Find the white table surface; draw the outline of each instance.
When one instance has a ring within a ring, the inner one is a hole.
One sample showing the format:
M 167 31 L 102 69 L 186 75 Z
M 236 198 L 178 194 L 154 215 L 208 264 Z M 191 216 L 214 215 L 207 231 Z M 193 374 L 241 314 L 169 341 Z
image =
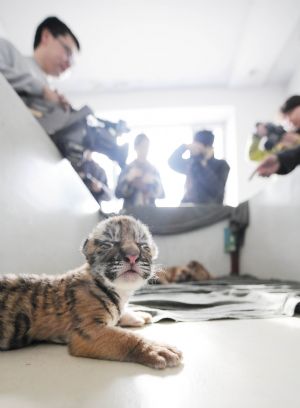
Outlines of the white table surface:
M 227 408 L 237 407 L 246 408 L 261 407 L 265 408 L 300 407 L 300 318 L 283 318 L 277 319 L 226 321 L 216 321 L 193 323 L 161 323 L 148 326 L 138 331 L 149 338 L 174 344 L 184 352 L 184 364 L 180 368 L 157 371 L 137 364 L 113 362 L 71 357 L 68 353 L 66 346 L 54 345 L 39 345 L 19 350 L 0 353 L 0 408 L 94 408 L 98 407 L 111 408 L 163 407 L 182 408 Z

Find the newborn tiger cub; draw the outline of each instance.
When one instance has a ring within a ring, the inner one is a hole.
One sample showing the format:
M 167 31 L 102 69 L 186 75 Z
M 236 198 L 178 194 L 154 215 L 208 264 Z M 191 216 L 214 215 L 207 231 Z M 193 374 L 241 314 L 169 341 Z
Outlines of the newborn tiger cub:
M 158 271 L 153 279 L 153 283 L 164 284 L 173 283 L 177 283 L 195 281 L 200 281 L 212 279 L 214 278 L 212 276 L 203 265 L 197 261 L 190 261 L 187 265 L 181 266 L 177 266 L 167 267 Z
M 0 278 L 0 350 L 3 351 L 22 347 L 36 341 L 57 342 L 67 344 L 70 354 L 74 356 L 139 363 L 157 369 L 179 366 L 182 356 L 177 349 L 168 345 L 152 342 L 135 333 L 117 326 L 141 326 L 151 321 L 151 315 L 145 313 L 131 312 L 126 309 L 126 304 L 133 291 L 143 285 L 152 275 L 152 260 L 157 256 L 157 248 L 147 227 L 130 216 L 115 216 L 99 223 L 85 242 L 82 249 L 87 261 L 83 266 L 59 276 L 33 275 L 7 275 Z

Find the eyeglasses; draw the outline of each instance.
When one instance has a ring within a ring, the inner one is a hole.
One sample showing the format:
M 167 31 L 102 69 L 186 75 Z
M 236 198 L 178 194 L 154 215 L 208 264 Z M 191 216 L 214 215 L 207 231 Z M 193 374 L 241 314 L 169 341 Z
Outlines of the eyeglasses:
M 68 45 L 63 42 L 61 38 L 57 37 L 56 38 L 56 39 L 62 47 L 63 48 L 68 59 L 70 63 L 72 63 L 74 59 L 74 56 L 73 51 Z

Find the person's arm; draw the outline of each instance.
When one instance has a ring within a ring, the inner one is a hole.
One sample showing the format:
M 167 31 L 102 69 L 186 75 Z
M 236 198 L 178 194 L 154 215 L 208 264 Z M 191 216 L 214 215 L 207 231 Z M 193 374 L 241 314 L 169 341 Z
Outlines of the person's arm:
M 249 148 L 249 156 L 250 160 L 255 161 L 260 161 L 264 159 L 270 155 L 270 151 L 266 150 L 261 150 L 259 147 L 261 141 L 261 137 L 254 135 L 252 141 L 252 142 Z
M 147 191 L 149 196 L 155 199 L 158 198 L 163 198 L 165 197 L 165 193 L 162 184 L 159 172 L 153 167 L 151 173 L 146 174 L 143 180 L 145 188 L 145 191 Z
M 111 189 L 109 188 L 108 183 L 107 177 L 105 171 L 102 169 L 101 168 L 102 173 L 101 177 L 102 187 L 102 191 L 101 200 L 108 201 L 112 199 L 113 197 L 113 193 Z
M 100 167 L 101 166 L 97 167 L 97 178 L 99 182 L 100 184 L 101 182 L 101 190 L 99 193 L 99 199 L 102 201 L 108 201 L 112 199 L 113 195 L 112 191 L 111 190 L 108 186 L 107 177 L 105 171 Z
M 277 170 L 277 174 L 279 174 L 283 175 L 288 173 L 295 169 L 296 166 L 300 164 L 300 146 L 293 149 L 287 150 L 283 152 L 277 154 L 277 156 L 279 163 L 279 169 Z
M 41 81 L 35 78 L 31 73 L 28 67 L 25 57 L 21 55 L 17 49 L 8 41 L 4 39 L 0 39 L 0 71 L 15 90 L 17 93 L 24 92 L 34 95 L 40 96 L 42 97 L 43 95 L 45 84 Z
M 72 108 L 69 102 L 64 95 L 60 94 L 56 91 L 49 88 L 48 86 L 44 86 L 43 89 L 42 97 L 47 101 L 56 104 L 60 105 L 64 110 L 70 109 Z
M 98 181 L 96 183 L 97 188 L 95 192 L 93 189 L 93 183 L 92 185 L 92 189 L 93 193 L 97 195 L 97 200 L 102 201 L 110 201 L 112 198 L 112 193 L 108 186 L 102 182 Z
M 296 166 L 300 164 L 300 146 L 293 149 L 287 150 L 276 155 L 272 155 L 268 157 L 258 166 L 253 174 L 257 173 L 260 176 L 264 177 L 268 177 L 271 175 L 276 173 L 282 175 L 287 174 L 293 170 Z
M 115 191 L 115 196 L 118 198 L 127 198 L 131 197 L 134 193 L 136 189 L 136 187 L 134 181 L 135 178 L 130 177 L 133 170 L 132 169 L 134 168 L 126 166 L 122 171 L 119 176 L 117 184 Z
M 280 167 L 280 164 L 278 159 L 278 155 L 273 154 L 269 156 L 264 160 L 263 160 L 251 175 L 249 179 L 250 181 L 256 173 L 260 176 L 264 177 L 268 177 L 278 171 Z
M 181 173 L 186 174 L 187 174 L 189 165 L 189 159 L 183 159 L 182 156 L 187 149 L 187 146 L 188 145 L 184 144 L 177 148 L 174 152 L 170 157 L 168 161 L 169 166 L 174 170 Z

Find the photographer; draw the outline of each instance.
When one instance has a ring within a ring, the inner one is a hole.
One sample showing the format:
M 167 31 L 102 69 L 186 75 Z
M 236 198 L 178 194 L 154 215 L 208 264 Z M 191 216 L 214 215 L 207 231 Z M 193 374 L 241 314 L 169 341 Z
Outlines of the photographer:
M 225 160 L 219 160 L 214 158 L 214 152 L 213 148 L 214 136 L 212 132 L 208 130 L 202 130 L 195 133 L 192 144 L 185 144 L 180 146 L 170 157 L 168 162 L 170 167 L 174 170 L 186 175 L 185 193 L 181 203 L 204 204 L 209 204 L 213 203 L 222 204 L 224 197 L 225 186 L 230 168 L 228 164 Z M 185 160 L 182 156 L 188 149 L 191 157 Z
M 255 132 L 252 138 L 252 142 L 249 149 L 249 156 L 251 160 L 256 161 L 260 161 L 266 158 L 271 154 L 294 148 L 300 144 L 300 135 L 295 132 L 286 132 L 282 126 L 276 125 L 272 123 L 257 123 Z
M 62 154 L 73 162 L 74 151 L 80 156 L 86 148 L 106 154 L 112 160 L 117 161 L 122 168 L 125 164 L 128 152 L 128 145 L 118 146 L 112 127 L 108 122 L 94 127 L 89 126 L 87 122 L 88 117 L 93 114 L 92 110 L 86 106 L 78 110 L 73 109 L 66 97 L 50 87 L 49 77 L 58 77 L 73 66 L 76 55 L 80 50 L 79 41 L 69 27 L 56 17 L 51 16 L 42 21 L 36 29 L 34 40 L 32 57 L 25 57 L 6 39 L 0 37 L 0 71 L 13 88 L 18 94 L 60 150 Z
M 144 134 L 142 133 L 137 135 L 134 141 L 134 148 L 136 152 L 136 159 L 125 167 L 119 176 L 115 192 L 116 198 L 123 198 L 123 208 L 127 208 L 135 206 L 155 206 L 156 199 L 163 198 L 165 195 L 158 170 L 148 161 L 148 156 L 150 145 L 150 139 Z
M 259 165 L 255 171 L 257 174 L 263 177 L 268 177 L 275 173 L 283 175 L 290 173 L 293 169 L 300 164 L 300 146 L 275 154 L 272 154 L 268 157 Z M 294 133 L 288 133 L 287 135 L 295 142 L 296 138 L 299 137 L 300 131 L 300 95 L 295 95 L 288 98 L 284 103 L 281 108 L 281 112 L 283 116 L 294 128 Z

